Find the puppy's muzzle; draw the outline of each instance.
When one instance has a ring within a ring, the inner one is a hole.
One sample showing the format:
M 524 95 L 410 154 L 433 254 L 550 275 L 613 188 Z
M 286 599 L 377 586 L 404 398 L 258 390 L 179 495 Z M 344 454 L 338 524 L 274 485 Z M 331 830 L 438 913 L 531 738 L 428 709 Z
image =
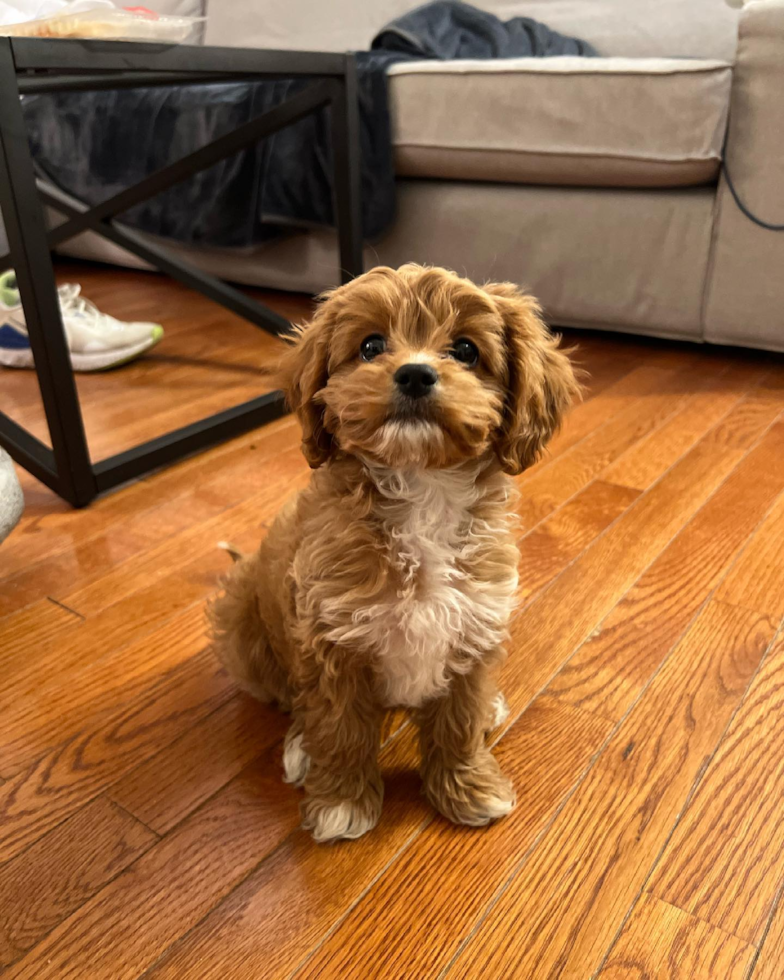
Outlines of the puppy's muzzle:
M 402 366 L 394 373 L 394 380 L 400 393 L 412 399 L 417 399 L 431 394 L 438 379 L 438 373 L 428 364 L 411 363 Z

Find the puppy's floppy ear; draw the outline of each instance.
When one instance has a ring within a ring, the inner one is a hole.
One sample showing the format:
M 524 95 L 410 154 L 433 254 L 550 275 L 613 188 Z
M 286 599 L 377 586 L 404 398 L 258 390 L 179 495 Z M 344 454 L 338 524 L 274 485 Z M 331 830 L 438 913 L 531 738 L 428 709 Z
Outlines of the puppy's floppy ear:
M 328 459 L 334 449 L 332 437 L 324 428 L 324 406 L 315 398 L 327 384 L 329 377 L 328 369 L 329 349 L 334 323 L 334 316 L 329 301 L 330 294 L 326 294 L 311 322 L 297 328 L 290 347 L 284 355 L 275 373 L 276 381 L 285 393 L 287 402 L 298 418 L 302 429 L 302 452 L 310 466 L 315 469 Z
M 545 446 L 560 425 L 565 411 L 580 391 L 570 359 L 559 347 L 560 338 L 550 334 L 541 317 L 541 309 L 535 299 L 520 292 L 512 283 L 501 283 L 486 286 L 504 320 L 507 367 L 507 384 L 503 421 L 497 436 L 496 449 L 499 460 L 505 471 L 513 475 L 519 474 L 537 460 Z

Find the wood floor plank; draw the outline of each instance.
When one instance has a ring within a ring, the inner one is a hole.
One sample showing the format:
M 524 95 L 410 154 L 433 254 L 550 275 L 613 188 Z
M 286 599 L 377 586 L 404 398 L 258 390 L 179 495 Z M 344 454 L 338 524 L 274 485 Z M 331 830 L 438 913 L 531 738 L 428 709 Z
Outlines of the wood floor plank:
M 773 646 L 711 762 L 702 781 L 659 862 L 648 888 L 654 895 L 755 946 L 760 943 L 784 876 L 784 824 L 781 819 L 781 801 L 784 796 L 784 763 L 780 754 L 784 738 L 784 633 Z
M 207 621 L 202 601 L 218 590 L 219 580 L 229 565 L 226 553 L 214 546 L 214 531 L 206 556 L 197 548 L 195 557 L 179 568 L 173 559 L 174 571 L 157 581 L 152 573 L 150 584 L 129 595 L 59 637 L 58 645 L 39 651 L 32 649 L 25 661 L 17 660 L 12 680 L 0 697 L 0 774 L 13 775 L 51 746 L 68 738 L 81 729 L 85 713 L 95 704 L 102 715 L 126 702 L 155 677 L 186 659 L 207 642 Z M 263 511 L 254 506 L 225 520 L 226 536 L 246 551 L 255 548 L 262 534 L 256 525 Z M 183 612 L 172 617 L 172 609 L 184 607 Z M 146 580 L 142 572 L 138 580 L 140 584 Z
M 16 858 L 0 867 L 0 970 L 17 960 L 63 920 L 133 862 L 158 840 L 157 836 L 131 816 L 103 797 L 99 797 Z
M 744 980 L 755 952 L 754 947 L 703 922 L 645 893 L 634 910 L 608 960 L 598 976 L 600 980 L 628 980 L 633 977 L 650 980 Z
M 780 894 L 779 902 L 772 920 L 769 931 L 766 936 L 759 956 L 752 974 L 753 980 L 780 980 L 782 973 L 782 964 L 784 964 L 784 903 Z
M 257 490 L 259 468 L 269 459 L 264 452 L 256 453 L 246 445 L 232 458 L 222 458 L 216 469 L 184 490 L 162 500 L 158 497 L 146 502 L 140 501 L 137 509 L 125 519 L 95 533 L 87 526 L 74 542 L 58 552 L 33 562 L 0 582 L 0 618 L 50 594 L 64 593 L 76 582 L 85 587 L 124 562 L 241 502 Z M 285 448 L 277 450 L 277 455 L 285 462 L 284 452 L 296 455 L 294 431 L 285 429 Z
M 519 541 L 521 555 L 519 567 L 520 586 L 519 593 L 522 600 L 528 599 L 554 579 L 588 544 L 615 521 L 634 501 L 639 495 L 637 491 L 596 480 Z
M 516 653 L 507 660 L 502 673 L 503 689 L 514 692 L 521 709 L 563 666 L 566 661 L 588 637 L 651 563 L 730 473 L 741 457 L 742 450 L 706 445 L 701 441 L 649 491 L 638 499 L 615 523 L 512 622 L 510 648 Z
M 258 527 L 277 512 L 283 500 L 306 482 L 309 474 L 298 452 L 293 449 L 279 457 L 276 477 L 259 490 L 228 509 L 126 562 L 120 564 L 96 581 L 86 585 L 68 586 L 53 597 L 86 618 L 93 617 L 126 596 L 148 586 L 154 581 L 168 576 L 174 568 L 214 552 L 218 542 L 236 531 L 242 532 L 247 528 Z
M 144 702 L 120 709 L 109 719 L 87 725 L 68 742 L 53 748 L 26 770 L 8 780 L 0 789 L 0 862 L 11 859 L 48 831 L 87 803 L 139 763 L 164 748 L 235 693 L 236 689 L 216 663 L 212 651 L 206 650 L 202 655 L 196 655 L 149 687 Z
M 542 459 L 523 473 L 517 482 L 522 486 L 548 467 L 551 463 L 616 416 L 634 406 L 645 393 L 652 390 L 672 373 L 672 367 L 661 366 L 654 363 L 636 366 L 626 372 L 602 392 L 602 397 L 587 399 L 577 403 L 570 411 L 565 424 L 548 445 Z
M 609 733 L 611 724 L 583 713 L 563 713 L 551 698 L 539 698 L 506 734 L 496 755 L 518 789 L 518 805 L 511 816 L 485 831 L 457 830 L 440 818 L 433 821 L 319 947 L 296 976 L 302 980 L 328 976 L 351 978 L 383 977 L 393 964 L 397 977 L 435 977 L 447 965 L 492 894 L 496 882 L 504 881 L 578 780 Z M 264 959 L 254 957 L 242 963 L 233 950 L 222 975 L 216 965 L 207 976 L 257 977 Z M 204 967 L 204 950 L 197 952 L 198 944 L 188 943 L 189 957 L 175 956 L 166 977 L 184 976 L 197 963 Z M 223 914 L 228 934 L 210 945 L 217 949 L 233 949 L 236 932 L 228 908 Z M 254 895 L 259 922 L 265 921 L 264 908 Z M 460 900 L 456 902 L 454 890 L 446 882 L 460 882 Z M 280 972 L 267 972 L 267 976 L 285 976 L 282 962 Z
M 563 699 L 619 721 L 704 602 L 718 584 L 778 496 L 784 481 L 784 425 L 777 423 L 772 428 L 628 592 L 553 681 L 549 690 Z
M 782 399 L 782 392 L 774 386 L 764 383 L 736 406 L 712 432 L 711 439 L 717 443 L 738 448 L 749 448 L 781 413 Z
M 263 534 L 259 524 L 274 512 L 283 494 L 292 489 L 290 480 L 284 477 L 236 506 L 125 563 L 90 585 L 64 593 L 63 603 L 76 600 L 90 613 L 84 621 L 77 618 L 58 631 L 56 648 L 39 644 L 37 627 L 27 630 L 14 644 L 15 660 L 7 688 L 0 695 L 0 703 L 9 702 L 21 710 L 21 699 L 40 695 L 41 679 L 53 677 L 52 665 L 56 664 L 59 681 L 92 660 L 100 660 L 108 652 L 117 657 L 122 647 L 142 638 L 171 616 L 172 609 L 205 598 L 217 589 L 219 576 L 227 567 L 226 555 L 216 546 L 219 540 L 235 538 L 257 543 Z M 24 611 L 24 619 L 34 616 L 37 604 Z M 16 613 L 5 621 L 15 623 Z
M 101 373 L 88 381 L 90 390 L 81 404 L 90 455 L 97 460 L 191 422 L 211 411 L 224 409 L 269 391 L 269 384 L 257 367 L 278 360 L 283 348 L 282 343 L 247 324 L 237 322 L 228 328 L 216 320 L 211 323 L 202 323 L 193 336 L 184 340 L 191 354 L 187 358 L 172 353 L 171 338 L 167 338 L 166 345 L 118 372 Z M 43 434 L 44 423 L 39 405 L 35 403 L 14 413 L 15 420 L 40 438 Z M 134 395 L 144 406 L 144 413 L 133 412 L 134 399 Z
M 265 979 L 275 963 L 296 962 L 301 951 L 306 951 L 313 936 L 320 936 L 331 918 L 340 911 L 346 894 L 353 896 L 356 890 L 362 891 L 433 815 L 418 790 L 416 738 L 410 725 L 403 728 L 399 726 L 384 744 L 380 760 L 386 786 L 384 808 L 377 834 L 371 834 L 354 843 L 354 848 L 315 848 L 309 835 L 299 829 L 299 815 L 296 807 L 281 811 L 277 833 L 281 843 L 227 899 L 234 909 L 248 891 L 280 911 L 274 916 L 265 916 L 265 929 L 259 933 L 257 922 L 248 923 L 254 932 L 251 942 L 254 949 L 266 948 L 264 972 Z M 189 931 L 183 945 L 178 942 L 172 946 L 174 957 L 187 956 L 192 943 L 198 942 L 204 931 L 223 926 L 224 902 L 216 903 L 216 912 Z M 276 794 L 297 803 L 301 795 L 282 785 L 282 768 L 279 747 L 269 752 L 257 763 L 259 770 L 279 781 Z M 146 980 L 172 969 L 172 956 L 168 953 L 144 975 Z M 207 962 L 200 962 L 196 970 L 199 976 L 206 976 Z M 187 822 L 172 832 L 166 840 L 180 832 Z M 310 883 L 304 892 L 300 885 L 303 879 Z
M 747 390 L 762 378 L 763 370 L 759 367 L 744 364 L 734 367 L 729 367 L 715 375 L 708 374 L 696 383 L 682 406 L 660 427 L 626 451 L 602 473 L 602 478 L 609 482 L 642 490 L 650 486 L 704 435 L 723 419 L 746 395 Z
M 502 893 L 449 972 L 449 977 L 502 976 L 590 976 L 597 969 L 640 890 L 703 765 L 715 747 L 775 633 L 775 625 L 759 615 L 714 601 L 707 605 L 663 667 L 539 843 L 535 851 Z M 521 920 L 527 924 L 524 931 L 514 927 Z
M 27 609 L 13 617 L 0 621 L 0 660 L 7 664 L 9 675 L 15 664 L 20 650 L 33 634 L 36 638 L 36 644 L 45 647 L 53 644 L 76 627 L 80 621 L 78 615 L 58 604 L 44 598 L 37 603 L 34 608 Z M 6 676 L 4 683 L 11 684 L 11 678 Z
M 774 618 L 784 617 L 784 495 L 783 493 L 755 534 L 753 539 L 720 586 L 717 593 L 718 597 L 729 603 L 766 613 Z
M 296 794 L 280 791 L 280 772 L 266 756 L 253 764 L 136 862 L 131 870 L 119 876 L 62 923 L 6 974 L 17 980 L 136 980 L 168 946 L 194 926 L 217 902 L 235 886 L 287 835 L 298 818 Z
M 249 372 L 250 380 L 221 387 L 213 384 L 212 379 L 205 379 L 202 388 L 194 391 L 192 385 L 188 386 L 185 399 L 187 413 L 183 421 L 183 405 L 172 404 L 170 394 L 167 408 L 165 403 L 160 406 L 154 416 L 154 425 L 151 432 L 152 439 L 163 436 L 184 424 L 192 424 L 217 413 L 237 406 L 268 393 L 271 387 L 259 376 Z M 150 433 L 151 426 L 148 421 L 139 419 L 137 415 L 94 436 L 89 442 L 91 459 L 97 462 L 143 443 Z M 259 359 L 259 365 L 268 360 L 278 359 L 270 356 Z M 223 364 L 224 370 L 231 369 L 231 365 Z M 168 386 L 168 370 L 164 375 Z M 162 378 L 155 385 L 160 389 Z
M 133 644 L 119 644 L 104 656 L 93 661 L 88 659 L 86 665 L 72 676 L 72 683 L 61 683 L 56 672 L 56 660 L 52 663 L 50 675 L 41 679 L 41 692 L 19 688 L 17 698 L 10 690 L 4 697 L 4 708 L 0 717 L 0 773 L 14 775 L 45 753 L 48 749 L 65 741 L 83 730 L 87 720 L 94 724 L 123 706 L 143 699 L 154 683 L 208 646 L 207 624 L 202 604 L 194 603 Z
M 423 825 L 433 819 L 432 812 L 420 794 L 418 777 L 408 764 L 401 769 L 384 758 L 382 768 L 385 779 L 384 809 L 376 830 L 348 847 L 316 848 L 310 836 L 298 828 L 296 813 L 282 843 L 236 890 L 151 969 L 145 980 L 196 975 L 205 980 L 209 977 L 286 977 L 312 946 L 384 870 L 391 860 L 416 836 Z M 408 737 L 406 756 L 414 749 L 414 740 Z
M 532 528 L 559 506 L 582 489 L 631 446 L 663 423 L 686 397 L 683 391 L 683 380 L 680 373 L 663 371 L 657 368 L 650 368 L 645 382 L 640 377 L 640 389 L 637 397 L 628 408 L 612 416 L 608 421 L 547 465 L 524 475 L 520 483 L 523 493 L 517 508 L 520 524 L 526 530 Z
M 283 439 L 288 449 L 298 443 L 296 424 L 291 417 L 270 424 L 260 431 L 243 436 L 179 463 L 147 480 L 141 480 L 93 502 L 89 508 L 77 511 L 35 482 L 25 488 L 27 507 L 19 526 L 4 544 L 0 572 L 6 578 L 19 573 L 35 563 L 63 553 L 76 542 L 103 534 L 122 535 L 122 522 L 137 520 L 145 511 L 153 509 L 182 494 L 192 494 L 197 482 L 220 467 L 228 466 L 239 456 L 243 457 L 257 447 L 259 469 L 279 452 L 278 441 Z
M 275 743 L 281 741 L 289 723 L 283 714 L 262 707 L 250 697 L 240 693 L 194 726 L 178 740 L 129 773 L 109 789 L 108 796 L 159 834 L 165 834 Z

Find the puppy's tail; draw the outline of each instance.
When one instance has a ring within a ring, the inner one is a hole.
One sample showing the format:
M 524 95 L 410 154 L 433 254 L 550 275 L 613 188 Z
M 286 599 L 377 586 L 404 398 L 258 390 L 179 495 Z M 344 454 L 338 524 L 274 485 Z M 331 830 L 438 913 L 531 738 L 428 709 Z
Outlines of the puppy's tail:
M 229 554 L 233 562 L 239 562 L 246 556 L 233 545 L 231 543 L 224 541 L 220 541 L 217 546 Z

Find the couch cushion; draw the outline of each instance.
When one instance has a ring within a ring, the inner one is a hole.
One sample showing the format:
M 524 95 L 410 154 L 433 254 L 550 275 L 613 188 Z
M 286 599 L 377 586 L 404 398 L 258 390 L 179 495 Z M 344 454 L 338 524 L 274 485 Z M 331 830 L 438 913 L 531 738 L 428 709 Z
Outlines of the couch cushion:
M 601 55 L 632 57 L 686 57 L 732 59 L 736 50 L 738 11 L 730 8 L 724 0 L 546 0 L 473 0 L 474 4 L 504 20 L 518 16 L 534 17 L 556 31 L 588 40 Z M 377 32 L 388 22 L 419 5 L 423 0 L 331 0 L 327 3 L 292 2 L 288 0 L 209 0 L 207 43 L 245 46 L 340 51 L 366 49 Z
M 566 57 L 562 58 L 403 63 L 390 69 L 390 95 L 397 170 L 401 175 L 452 179 L 591 186 L 655 187 L 696 185 L 716 179 L 729 106 L 731 66 L 723 61 Z

